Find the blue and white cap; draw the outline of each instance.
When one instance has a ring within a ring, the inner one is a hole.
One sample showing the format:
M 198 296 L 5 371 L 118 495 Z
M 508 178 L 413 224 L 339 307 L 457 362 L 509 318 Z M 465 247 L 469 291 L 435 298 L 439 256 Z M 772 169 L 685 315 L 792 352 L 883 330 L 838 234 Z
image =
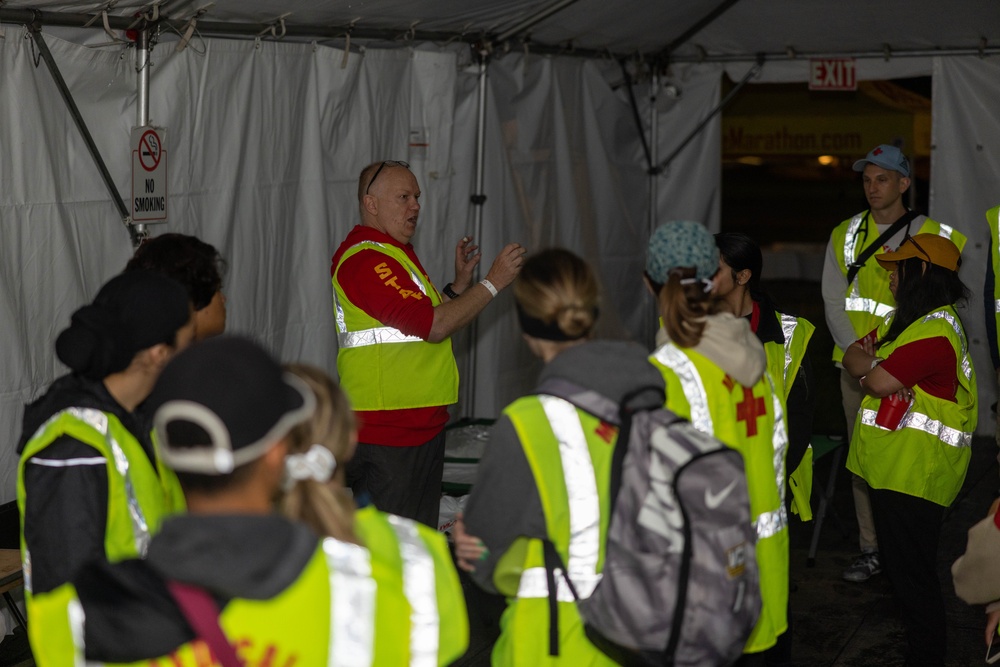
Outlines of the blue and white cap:
M 867 164 L 873 164 L 885 169 L 899 172 L 903 177 L 910 177 L 910 165 L 908 160 L 899 148 L 891 145 L 881 144 L 870 151 L 865 158 L 855 162 L 852 169 L 857 172 L 863 172 Z

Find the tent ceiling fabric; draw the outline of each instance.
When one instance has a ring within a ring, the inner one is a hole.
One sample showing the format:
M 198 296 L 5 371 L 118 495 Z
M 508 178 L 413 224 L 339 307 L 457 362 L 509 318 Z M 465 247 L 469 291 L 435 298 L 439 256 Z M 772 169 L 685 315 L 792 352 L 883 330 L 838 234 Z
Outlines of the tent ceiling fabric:
M 1000 3 L 975 0 L 892 2 L 876 4 L 866 0 L 739 0 L 677 50 L 675 56 L 689 58 L 702 52 L 710 56 L 736 56 L 760 53 L 785 54 L 790 49 L 803 54 L 865 53 L 898 52 L 941 48 L 976 49 L 984 43 L 996 48 L 1000 35 L 983 33 L 987 28 L 1000 29 Z M 202 21 L 269 25 L 284 14 L 287 25 L 326 27 L 346 26 L 356 21 L 358 27 L 398 32 L 401 40 L 411 30 L 467 36 L 498 35 L 554 4 L 554 0 L 251 0 L 167 0 L 161 3 L 161 12 L 172 19 L 185 20 L 196 11 L 211 4 Z M 530 43 L 617 53 L 655 54 L 722 4 L 722 0 L 674 0 L 668 3 L 643 0 L 577 0 L 529 29 Z M 109 6 L 109 15 L 130 16 L 153 5 L 147 0 L 122 0 L 107 2 L 68 2 L 56 0 L 9 0 L 2 8 L 94 14 Z

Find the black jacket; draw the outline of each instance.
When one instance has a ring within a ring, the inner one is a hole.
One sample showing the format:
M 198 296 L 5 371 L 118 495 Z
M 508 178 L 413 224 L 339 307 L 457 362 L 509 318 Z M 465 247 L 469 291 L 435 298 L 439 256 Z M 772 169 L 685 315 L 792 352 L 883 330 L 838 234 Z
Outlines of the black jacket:
M 24 535 L 31 556 L 32 588 L 35 593 L 46 592 L 68 581 L 83 564 L 91 560 L 104 558 L 108 494 L 107 468 L 105 464 L 83 464 L 96 456 L 94 448 L 68 436 L 61 436 L 34 458 L 60 462 L 75 461 L 80 465 L 43 465 L 29 461 L 24 466 L 25 505 L 24 510 Z M 23 430 L 16 449 L 20 454 L 39 428 L 52 416 L 69 407 L 91 408 L 116 416 L 142 446 L 153 462 L 153 452 L 148 421 L 140 411 L 131 413 L 116 402 L 102 382 L 67 374 L 56 380 L 45 394 L 25 408 Z

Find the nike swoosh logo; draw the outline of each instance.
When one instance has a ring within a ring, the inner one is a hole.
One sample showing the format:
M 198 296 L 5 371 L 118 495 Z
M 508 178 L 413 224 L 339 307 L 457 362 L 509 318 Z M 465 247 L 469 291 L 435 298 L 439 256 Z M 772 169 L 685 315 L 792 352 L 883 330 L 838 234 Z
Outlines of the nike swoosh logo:
M 708 509 L 716 509 L 722 503 L 735 487 L 738 481 L 735 478 L 729 485 L 716 494 L 712 493 L 711 489 L 705 489 L 705 504 Z

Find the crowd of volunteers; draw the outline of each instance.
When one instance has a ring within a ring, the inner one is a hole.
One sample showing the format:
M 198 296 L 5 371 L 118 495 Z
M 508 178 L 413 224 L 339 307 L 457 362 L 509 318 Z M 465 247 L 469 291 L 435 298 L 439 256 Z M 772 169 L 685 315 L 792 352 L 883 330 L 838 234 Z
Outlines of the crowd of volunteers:
M 53 341 L 57 358 L 70 370 L 25 408 L 17 480 L 28 631 L 38 665 L 447 665 L 464 655 L 469 643 L 469 617 L 460 575 L 507 599 L 491 661 L 508 666 L 620 664 L 579 607 L 613 577 L 627 577 L 606 546 L 615 524 L 626 440 L 635 412 L 662 410 L 741 460 L 748 545 L 732 555 L 728 576 L 752 573 L 754 616 L 724 664 L 677 649 L 675 664 L 795 665 L 789 609 L 789 516 L 812 517 L 812 418 L 816 405 L 815 370 L 806 353 L 815 328 L 762 290 L 763 252 L 747 234 L 711 234 L 701 222 L 672 221 L 652 231 L 641 277 L 660 318 L 654 349 L 594 337 L 599 315 L 607 303 L 594 268 L 570 250 L 503 246 L 480 281 L 473 279 L 482 256 L 474 238 L 465 235 L 454 246 L 454 278 L 439 288 L 423 267 L 412 242 L 418 227 L 421 188 L 406 162 L 378 161 L 364 167 L 357 182 L 360 219 L 333 254 L 330 275 L 338 345 L 336 373 L 276 356 L 252 338 L 226 333 L 225 263 L 214 247 L 194 237 L 168 233 L 145 241 L 121 273 L 108 280 Z M 856 163 L 870 208 L 833 228 L 823 269 L 822 292 L 841 383 L 861 552 L 843 578 L 858 583 L 884 571 L 902 613 L 908 666 L 946 664 L 945 605 L 936 565 L 942 519 L 965 480 L 977 418 L 977 380 L 958 307 L 970 296 L 958 275 L 965 238 L 957 229 L 908 210 L 901 201 L 910 184 L 910 162 L 896 147 L 881 144 Z M 448 407 L 458 401 L 459 375 L 450 338 L 473 321 L 509 286 L 524 343 L 544 365 L 533 392 L 502 408 L 464 509 L 448 536 L 437 530 Z M 986 643 L 995 638 L 1000 607 L 1000 514 L 995 507 L 970 534 L 969 551 L 955 566 L 955 584 L 964 600 L 987 605 Z M 994 244 L 986 300 L 988 326 L 1000 323 L 998 208 L 986 213 Z M 693 617 L 662 609 L 673 642 Z M 650 469 L 650 489 L 669 500 L 682 493 Z M 704 501 L 717 508 L 731 487 Z

